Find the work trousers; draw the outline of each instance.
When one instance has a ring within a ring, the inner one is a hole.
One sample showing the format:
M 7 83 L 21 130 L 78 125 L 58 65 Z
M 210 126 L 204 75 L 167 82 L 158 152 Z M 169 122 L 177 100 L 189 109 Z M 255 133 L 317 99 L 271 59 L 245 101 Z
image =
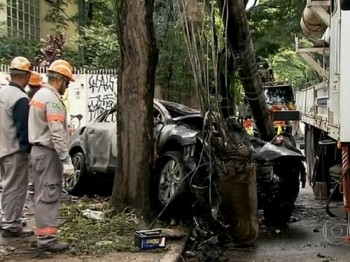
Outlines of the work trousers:
M 44 246 L 52 242 L 57 240 L 58 211 L 61 197 L 63 166 L 59 157 L 55 150 L 42 146 L 33 146 L 30 157 L 32 166 L 35 190 L 35 204 L 34 202 L 37 241 L 38 246 Z
M 28 166 L 29 162 L 28 153 L 22 152 L 17 152 L 10 155 L 4 157 L 0 159 L 0 172 L 2 176 L 2 183 L 3 189 L 1 202 L 2 206 L 3 213 L 1 226 L 4 229 L 15 232 L 20 231 L 22 228 L 21 216 L 22 216 L 23 209 L 26 198 L 28 181 Z

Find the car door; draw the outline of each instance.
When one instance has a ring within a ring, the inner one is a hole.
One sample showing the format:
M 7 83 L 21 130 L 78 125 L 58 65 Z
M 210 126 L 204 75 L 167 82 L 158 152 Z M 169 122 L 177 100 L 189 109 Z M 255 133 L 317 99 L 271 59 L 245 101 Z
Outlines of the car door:
M 87 149 L 86 147 L 88 158 L 90 165 L 91 171 L 96 172 L 108 172 L 111 168 L 111 166 L 116 166 L 117 149 L 116 146 L 116 119 L 115 115 L 116 113 L 114 109 L 111 109 L 104 114 L 100 117 L 93 123 L 87 125 L 86 129 Z

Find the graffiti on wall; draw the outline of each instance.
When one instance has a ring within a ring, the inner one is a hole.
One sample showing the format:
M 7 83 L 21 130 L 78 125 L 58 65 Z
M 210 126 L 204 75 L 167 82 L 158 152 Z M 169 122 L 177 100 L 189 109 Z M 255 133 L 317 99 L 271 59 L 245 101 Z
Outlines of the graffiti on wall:
M 99 115 L 106 110 L 110 109 L 115 105 L 116 99 L 116 88 L 117 80 L 116 76 L 112 75 L 91 75 L 89 79 L 89 85 L 88 108 L 88 122 L 92 121 Z M 117 117 L 113 117 L 108 119 L 110 121 L 115 122 Z
M 115 104 L 116 99 L 116 95 L 113 93 L 111 94 L 107 94 L 94 96 L 90 96 L 89 99 L 88 109 L 89 117 L 88 121 L 92 121 L 93 120 L 99 115 L 106 110 L 108 110 L 112 108 Z M 115 119 L 112 121 L 115 122 Z
M 102 93 L 113 93 L 115 89 L 116 81 L 116 77 L 112 75 L 91 75 L 89 79 L 89 87 L 91 94 Z
M 71 82 L 67 91 L 70 91 L 62 97 L 68 112 L 68 123 L 71 130 L 75 130 L 80 127 L 84 126 L 95 119 L 98 115 L 114 106 L 116 102 L 117 84 L 117 79 L 116 72 L 110 69 L 108 73 L 98 72 L 98 75 L 93 72 L 80 72 L 76 69 L 75 82 Z M 0 88 L 7 85 L 9 81 L 8 66 L 0 66 Z M 116 116 L 114 114 L 107 118 L 107 121 L 116 122 Z M 41 73 L 41 71 L 37 70 L 42 77 L 44 82 L 46 82 L 47 78 L 45 73 Z

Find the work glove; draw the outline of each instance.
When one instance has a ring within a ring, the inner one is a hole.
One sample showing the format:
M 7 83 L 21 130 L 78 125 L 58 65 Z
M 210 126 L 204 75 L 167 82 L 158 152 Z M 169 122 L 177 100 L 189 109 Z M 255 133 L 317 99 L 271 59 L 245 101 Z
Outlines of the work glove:
M 70 155 L 69 157 L 68 155 L 65 159 L 61 159 L 63 166 L 63 177 L 65 181 L 68 178 L 72 177 L 74 174 L 74 167 L 72 163 Z

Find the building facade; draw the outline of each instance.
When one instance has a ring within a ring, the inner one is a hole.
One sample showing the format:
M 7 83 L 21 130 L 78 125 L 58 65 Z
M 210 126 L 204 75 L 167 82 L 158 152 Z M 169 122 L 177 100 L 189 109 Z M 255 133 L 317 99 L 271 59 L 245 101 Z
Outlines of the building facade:
M 44 21 L 44 19 L 50 8 L 54 0 L 0 0 L 0 34 L 15 37 L 22 37 L 26 39 L 35 40 L 46 39 L 47 34 L 52 33 L 54 25 Z M 76 24 L 70 21 L 73 16 L 78 13 L 78 5 L 73 1 L 61 10 L 62 15 L 66 17 L 67 27 L 64 33 L 69 37 L 76 35 L 77 29 Z

